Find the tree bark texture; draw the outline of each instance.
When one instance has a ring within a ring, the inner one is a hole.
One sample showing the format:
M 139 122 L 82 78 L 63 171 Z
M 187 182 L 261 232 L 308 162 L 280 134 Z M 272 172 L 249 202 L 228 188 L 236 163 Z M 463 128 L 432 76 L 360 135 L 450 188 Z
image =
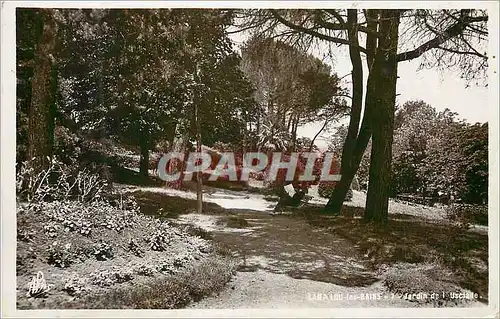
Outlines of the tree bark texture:
M 367 102 L 372 110 L 370 118 L 372 130 L 372 143 L 371 160 L 369 172 L 369 181 L 364 219 L 368 221 L 373 221 L 379 224 L 386 224 L 388 217 L 388 205 L 390 188 L 391 168 L 393 133 L 397 75 L 397 54 L 399 19 L 399 10 L 381 10 L 381 21 L 379 25 L 379 31 L 382 36 L 379 40 L 379 44 L 370 74 L 372 82 L 368 84 L 368 89 L 373 90 L 373 94 Z
M 32 81 L 32 85 L 31 102 L 28 114 L 28 159 L 35 171 L 39 171 L 48 165 L 48 157 L 52 157 L 53 131 L 54 100 L 55 98 L 53 64 L 56 43 L 57 25 L 50 12 L 44 9 L 43 13 L 44 21 L 42 34 L 35 53 L 34 73 Z

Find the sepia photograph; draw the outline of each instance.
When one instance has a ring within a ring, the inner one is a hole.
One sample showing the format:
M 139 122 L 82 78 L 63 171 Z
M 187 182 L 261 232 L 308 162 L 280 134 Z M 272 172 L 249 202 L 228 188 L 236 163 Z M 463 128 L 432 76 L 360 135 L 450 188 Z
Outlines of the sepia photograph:
M 85 1 L 2 1 L 2 175 L 2 317 L 70 316 L 243 317 L 424 316 L 498 317 L 498 14 L 499 2 L 328 2 L 312 3 L 288 1 L 253 2 Z

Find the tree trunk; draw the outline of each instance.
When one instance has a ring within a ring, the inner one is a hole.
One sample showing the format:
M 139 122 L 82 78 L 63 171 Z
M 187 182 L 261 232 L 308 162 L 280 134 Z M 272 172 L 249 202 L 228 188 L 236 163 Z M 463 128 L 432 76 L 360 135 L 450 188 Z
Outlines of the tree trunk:
M 339 214 L 341 210 L 344 200 L 349 190 L 351 184 L 358 169 L 372 134 L 369 122 L 369 108 L 365 106 L 365 112 L 359 135 L 356 141 L 356 144 L 352 155 L 351 164 L 348 170 L 341 173 L 342 175 L 341 179 L 336 185 L 329 200 L 324 209 L 325 213 Z
M 369 73 L 372 67 L 377 46 L 377 38 L 372 34 L 367 34 L 366 39 L 366 60 Z M 369 30 L 378 31 L 378 18 L 379 10 L 373 9 L 367 9 L 365 12 L 365 17 L 367 21 L 367 27 Z
M 205 101 L 200 95 L 201 92 L 198 91 L 196 87 L 192 93 L 192 100 L 194 108 L 194 120 L 196 140 L 196 152 L 201 154 L 202 150 L 201 127 L 199 113 L 199 109 L 201 101 Z M 197 194 L 197 213 L 200 214 L 203 212 L 203 203 L 202 180 L 202 173 L 200 169 L 196 173 L 196 180 L 197 184 L 196 188 Z M 200 69 L 198 64 L 196 64 L 194 79 L 194 83 L 200 83 Z
M 287 122 L 287 130 L 290 131 L 291 131 L 291 124 L 293 116 L 293 113 L 291 114 L 290 115 Z
M 149 149 L 148 144 L 146 140 L 142 140 L 140 144 L 140 151 L 141 155 L 140 162 L 140 176 L 145 179 L 143 181 L 147 181 L 149 174 L 148 169 L 149 171 Z
M 57 25 L 50 12 L 43 9 L 44 22 L 42 35 L 35 54 L 35 62 L 34 73 L 32 83 L 32 94 L 31 103 L 28 115 L 28 158 L 35 171 L 42 169 L 48 165 L 48 157 L 52 156 L 53 127 L 52 122 L 55 94 L 54 95 L 53 70 L 53 61 L 55 53 Z
M 172 124 L 172 128 L 167 133 L 166 139 L 168 144 L 167 148 L 160 151 L 164 152 L 170 152 L 174 151 L 174 142 L 177 135 L 177 129 L 178 125 L 177 121 Z M 175 117 L 178 118 L 178 116 Z
M 358 32 L 356 27 L 357 21 L 357 9 L 348 9 L 348 37 L 351 44 L 349 47 L 349 53 L 353 68 L 351 75 L 352 79 L 352 100 L 349 126 L 341 157 L 341 179 L 336 185 L 325 208 L 325 212 L 339 214 L 344 200 L 353 179 L 370 138 L 367 126 L 364 129 L 362 139 L 360 140 L 362 133 L 360 130 L 358 138 L 358 133 L 361 115 L 363 91 L 363 70 L 361 57 L 361 53 L 359 49 Z M 365 112 L 363 121 L 365 121 L 367 111 L 365 107 Z M 359 162 L 354 159 L 359 157 Z
M 349 53 L 351 62 L 353 66 L 351 74 L 352 80 L 352 99 L 350 121 L 347 135 L 342 154 L 341 163 L 341 172 L 350 170 L 351 163 L 353 152 L 355 147 L 358 134 L 361 115 L 363 92 L 363 70 L 360 49 L 359 51 L 358 31 L 356 26 L 357 22 L 357 9 L 349 9 L 347 22 L 349 30 L 348 33 L 348 40 L 353 44 L 349 46 Z
M 309 152 L 312 152 L 314 145 L 315 141 L 317 138 L 326 127 L 328 125 L 329 121 L 329 119 L 326 119 L 322 127 L 320 129 L 315 135 L 311 141 L 309 148 Z
M 399 10 L 381 10 L 380 32 L 382 36 L 379 40 L 379 44 L 370 75 L 373 81 L 374 96 L 368 103 L 373 104 L 373 111 L 371 115 L 372 139 L 372 147 L 369 174 L 369 182 L 364 219 L 368 221 L 373 221 L 379 224 L 386 224 L 388 217 L 388 204 L 390 188 L 392 150 L 397 72 L 397 58 L 396 60 L 398 41 Z
M 291 145 L 290 149 L 293 151 L 291 152 L 295 151 L 297 138 L 297 131 L 298 127 L 299 117 L 298 115 L 294 115 L 294 118 L 292 124 L 292 132 L 291 136 L 292 142 L 291 140 Z
M 258 111 L 256 125 L 256 135 L 259 136 L 261 131 L 261 113 L 260 106 L 258 106 L 258 110 L 256 111 Z
M 202 213 L 203 196 L 202 189 L 202 173 L 199 169 L 196 174 L 197 180 L 197 213 L 200 214 Z M 202 150 L 201 145 L 201 127 L 198 115 L 198 107 L 199 106 L 195 105 L 195 111 L 196 133 L 196 143 L 197 153 L 201 153 Z

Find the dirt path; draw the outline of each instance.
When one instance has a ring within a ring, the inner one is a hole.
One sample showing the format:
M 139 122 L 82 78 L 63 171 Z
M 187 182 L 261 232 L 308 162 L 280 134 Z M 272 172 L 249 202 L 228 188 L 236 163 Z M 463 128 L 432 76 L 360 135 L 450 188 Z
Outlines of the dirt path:
M 243 192 L 217 190 L 213 192 L 207 191 L 206 200 L 227 207 L 224 213 L 216 211 L 201 215 L 195 214 L 183 214 L 178 217 L 177 222 L 191 224 L 203 228 L 211 233 L 214 241 L 225 247 L 235 256 L 240 259 L 240 267 L 238 272 L 219 295 L 206 298 L 196 303 L 191 304 L 189 308 L 296 308 L 369 307 L 418 307 L 420 304 L 396 297 L 388 292 L 376 270 L 370 268 L 368 257 L 360 254 L 358 248 L 348 240 L 324 229 L 311 226 L 303 218 L 290 215 L 273 215 L 271 210 L 273 203 L 265 200 L 262 196 Z M 230 228 L 227 223 L 229 218 L 244 219 L 248 224 L 246 228 Z M 178 192 L 174 195 L 189 198 L 192 194 L 182 194 Z M 485 306 L 480 303 L 470 303 L 462 306 Z M 240 209 L 248 205 L 248 209 Z M 162 190 L 148 190 L 158 192 Z
M 347 307 L 374 306 L 379 307 L 412 307 L 412 303 L 398 298 L 393 300 L 379 281 L 374 272 L 369 270 L 363 257 L 358 254 L 356 247 L 345 240 L 332 234 L 311 227 L 303 220 L 289 216 L 273 216 L 266 212 L 241 211 L 232 211 L 249 222 L 248 227 L 243 229 L 229 229 L 220 224 L 221 216 L 202 216 L 194 214 L 184 215 L 179 220 L 192 223 L 211 231 L 216 242 L 222 243 L 241 259 L 240 269 L 224 291 L 220 295 L 210 297 L 189 306 L 189 308 L 242 308 Z M 380 294 L 380 300 L 348 300 L 354 298 L 365 298 L 366 294 Z
M 238 211 L 232 210 L 240 218 L 245 219 L 248 223 L 248 227 L 241 229 L 222 229 L 213 231 L 214 240 L 225 245 L 241 259 L 241 268 L 248 271 L 260 269 L 274 273 L 285 274 L 298 279 L 302 278 L 327 282 L 348 286 L 365 286 L 373 283 L 378 280 L 367 270 L 364 259 L 350 242 L 331 233 L 327 233 L 322 229 L 314 228 L 301 218 L 284 215 L 272 215 L 266 212 Z
M 192 304 L 187 308 L 213 308 L 224 309 L 247 308 L 314 308 L 381 307 L 413 307 L 412 303 L 398 298 L 392 299 L 391 295 L 386 293 L 380 283 L 365 287 L 344 287 L 333 284 L 304 279 L 295 279 L 289 276 L 261 270 L 254 272 L 238 272 L 226 289 L 217 296 L 212 296 L 204 299 L 197 303 Z M 349 300 L 356 298 L 367 297 L 377 298 L 379 292 L 381 300 Z

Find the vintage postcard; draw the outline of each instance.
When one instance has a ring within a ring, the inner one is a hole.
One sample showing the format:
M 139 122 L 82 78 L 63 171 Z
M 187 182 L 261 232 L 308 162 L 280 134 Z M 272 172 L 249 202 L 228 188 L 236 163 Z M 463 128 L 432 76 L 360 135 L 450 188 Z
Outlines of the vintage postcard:
M 498 1 L 413 2 L 175 1 L 1 1 L 1 37 L 2 317 L 315 317 L 498 317 L 498 190 L 499 141 L 498 56 Z

